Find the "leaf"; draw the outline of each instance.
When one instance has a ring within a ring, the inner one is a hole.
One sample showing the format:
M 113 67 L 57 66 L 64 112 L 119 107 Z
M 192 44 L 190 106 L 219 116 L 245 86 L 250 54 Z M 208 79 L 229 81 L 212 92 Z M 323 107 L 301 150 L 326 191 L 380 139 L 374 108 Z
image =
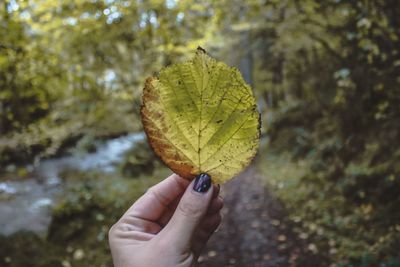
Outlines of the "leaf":
M 244 169 L 251 161 L 255 155 L 259 144 L 260 128 L 259 115 L 251 89 L 244 81 L 239 71 L 213 59 L 206 54 L 200 47 L 190 61 L 173 65 L 162 69 L 158 78 L 151 77 L 146 80 L 145 87 L 143 92 L 141 114 L 144 128 L 151 146 L 159 157 L 176 173 L 185 178 L 190 179 L 201 173 L 208 173 L 215 184 L 225 182 Z

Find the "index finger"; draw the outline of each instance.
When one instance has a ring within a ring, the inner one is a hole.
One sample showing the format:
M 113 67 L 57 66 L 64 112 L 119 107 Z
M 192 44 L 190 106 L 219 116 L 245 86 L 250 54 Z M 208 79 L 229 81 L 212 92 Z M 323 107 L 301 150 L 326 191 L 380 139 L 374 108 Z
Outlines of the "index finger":
M 167 178 L 159 183 L 148 189 L 148 191 L 134 203 L 122 217 L 122 219 L 125 217 L 131 217 L 131 216 L 142 219 L 151 221 L 155 221 L 159 219 L 170 203 L 171 203 L 179 196 L 183 193 L 190 182 L 176 174 L 173 174 Z

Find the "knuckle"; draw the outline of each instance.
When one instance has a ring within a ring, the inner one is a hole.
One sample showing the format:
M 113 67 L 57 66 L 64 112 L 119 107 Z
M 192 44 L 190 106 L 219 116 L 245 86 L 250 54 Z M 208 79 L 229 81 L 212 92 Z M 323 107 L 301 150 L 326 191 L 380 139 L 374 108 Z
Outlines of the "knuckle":
M 108 236 L 111 237 L 113 236 L 115 231 L 115 226 L 116 228 L 115 224 L 111 226 L 108 232 Z
M 113 225 L 110 229 L 109 231 L 108 229 L 108 242 L 111 246 L 113 244 L 114 238 L 114 228 L 112 227 L 114 227 Z
M 108 233 L 108 237 L 110 245 L 111 244 L 115 238 L 116 236 L 116 230 L 118 226 L 117 227 L 117 223 L 113 225 L 112 225 L 109 230 Z
M 178 206 L 178 210 L 183 216 L 194 219 L 198 219 L 202 214 L 202 210 L 198 207 L 187 202 L 184 202 L 179 205 Z
M 168 205 L 168 199 L 166 199 L 166 197 L 161 194 L 160 193 L 159 191 L 155 189 L 155 186 L 153 186 L 148 189 L 146 193 L 147 194 L 153 197 L 160 203 L 164 205 Z

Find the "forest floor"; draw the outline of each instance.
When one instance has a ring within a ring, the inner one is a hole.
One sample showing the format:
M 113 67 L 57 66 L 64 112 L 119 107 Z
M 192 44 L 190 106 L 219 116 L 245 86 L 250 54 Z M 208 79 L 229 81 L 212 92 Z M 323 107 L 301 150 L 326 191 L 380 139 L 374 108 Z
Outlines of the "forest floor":
M 284 208 L 271 192 L 266 189 L 263 183 L 263 177 L 257 172 L 256 167 L 252 166 L 235 179 L 222 186 L 222 195 L 224 199 L 223 220 L 221 226 L 209 241 L 203 254 L 199 259 L 199 266 L 216 267 L 226 266 L 255 267 L 278 267 L 305 266 L 309 267 L 320 266 L 318 258 L 306 249 L 307 245 L 301 240 L 295 237 L 290 228 L 285 222 L 285 213 Z

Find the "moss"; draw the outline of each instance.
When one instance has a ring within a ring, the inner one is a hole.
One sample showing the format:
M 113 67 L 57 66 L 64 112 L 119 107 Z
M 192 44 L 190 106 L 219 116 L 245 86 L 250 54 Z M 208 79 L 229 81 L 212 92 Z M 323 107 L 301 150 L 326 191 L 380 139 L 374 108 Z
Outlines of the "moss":
M 160 166 L 160 162 L 156 156 L 153 151 L 145 140 L 136 143 L 135 146 L 126 153 L 125 153 L 123 161 L 119 164 L 119 168 L 123 175 L 130 177 L 138 177 L 142 174 L 151 175 L 156 167 Z

